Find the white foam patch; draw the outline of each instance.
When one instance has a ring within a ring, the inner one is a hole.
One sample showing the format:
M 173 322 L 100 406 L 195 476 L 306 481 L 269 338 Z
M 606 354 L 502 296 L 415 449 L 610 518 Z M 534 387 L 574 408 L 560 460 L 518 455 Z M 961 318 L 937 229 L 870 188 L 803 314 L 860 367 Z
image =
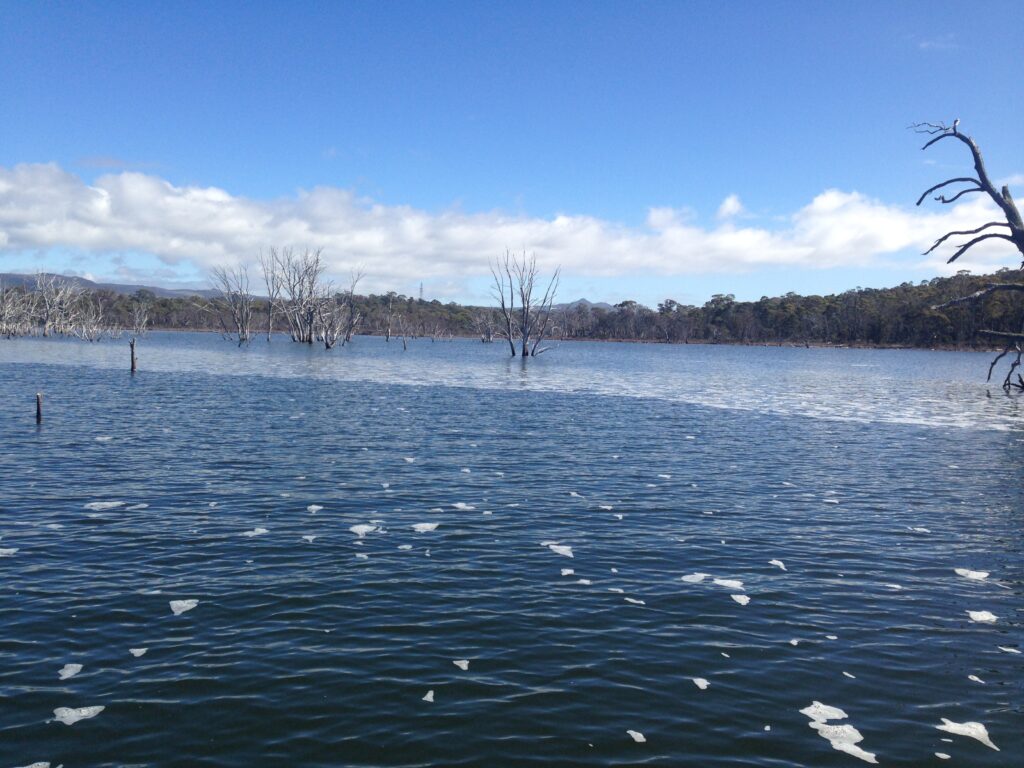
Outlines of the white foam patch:
M 303 540 L 311 544 L 314 542 L 317 537 L 317 535 L 305 535 L 301 536 L 302 539 Z
M 1022 652 L 1018 649 L 1010 647 L 1004 646 L 998 646 L 999 650 L 1009 653 L 1014 654 L 1021 654 Z
M 120 501 L 99 501 L 97 502 L 91 502 L 84 505 L 84 508 L 93 511 L 103 511 L 124 506 L 126 502 Z
M 453 663 L 455 666 L 464 671 L 468 671 L 470 664 L 470 660 L 454 660 Z
M 965 578 L 973 580 L 984 580 L 990 575 L 989 572 L 971 570 L 964 568 L 955 568 L 954 572 L 958 575 Z
M 852 674 L 848 672 L 844 671 L 841 673 L 846 677 L 852 679 L 856 679 L 856 677 Z
M 430 703 L 434 703 L 434 690 L 430 689 L 422 698 L 422 702 L 423 701 Z
M 132 656 L 136 658 L 140 658 L 145 655 L 149 648 L 142 647 L 144 648 L 130 648 L 129 652 Z
M 60 680 L 65 680 L 73 677 L 83 670 L 83 665 L 75 663 L 70 663 L 65 665 L 59 670 L 58 675 Z
M 251 530 L 243 532 L 241 535 L 247 537 L 253 537 L 263 535 L 269 532 L 267 528 L 257 527 Z
M 612 511 L 614 507 L 611 505 L 599 505 L 599 509 L 606 511 Z
M 979 741 L 983 744 L 996 751 L 1000 751 L 998 747 L 991 741 L 986 727 L 982 723 L 970 721 L 962 723 L 955 722 L 943 717 L 941 725 L 935 726 L 938 730 L 975 739 Z
M 750 600 L 748 596 L 740 594 L 730 595 L 730 596 L 734 601 L 743 606 L 749 604 Z
M 667 479 L 665 480 L 671 479 L 672 476 L 669 474 L 658 474 L 657 477 L 661 479 Z
M 476 507 L 467 503 L 461 502 L 457 502 L 451 505 L 453 508 L 460 511 L 472 511 L 476 509 Z
M 12 556 L 18 552 L 20 548 L 0 548 L 0 557 L 8 557 Z
M 625 597 L 624 600 L 630 604 L 641 605 L 646 605 L 645 601 L 628 597 Z
M 369 559 L 369 555 L 362 553 L 356 553 L 355 557 L 358 559 L 364 560 L 368 560 Z
M 54 720 L 68 725 L 72 725 L 82 720 L 90 719 L 101 713 L 106 708 L 100 704 L 99 706 L 93 706 L 74 708 L 61 707 L 54 710 Z
M 625 590 L 620 588 L 614 587 L 610 587 L 609 586 L 608 591 L 618 594 L 624 594 Z
M 693 679 L 694 684 L 701 690 L 706 690 L 710 685 L 709 681 L 701 677 L 697 677 Z
M 580 494 L 578 492 L 574 491 L 570 491 L 569 494 L 572 497 L 578 498 L 582 498 Z
M 560 572 L 561 576 L 570 576 L 575 574 L 574 569 L 570 568 L 563 568 Z
M 981 623 L 994 623 L 999 619 L 996 615 L 986 610 L 981 611 L 967 611 L 967 613 L 972 622 Z
M 411 464 L 415 462 L 417 460 L 413 457 L 403 457 L 403 460 L 407 463 Z
M 917 533 L 931 533 L 930 529 L 923 527 L 909 527 L 908 525 L 908 530 Z
M 168 603 L 174 615 L 180 615 L 196 608 L 199 603 L 199 599 L 187 599 L 183 600 L 173 600 Z
M 769 560 L 769 564 L 775 566 L 784 571 L 788 570 L 787 569 L 783 561 L 777 559 Z
M 680 577 L 682 581 L 688 583 L 701 583 L 710 575 L 705 573 L 694 573 Z
M 315 514 L 317 512 L 321 511 L 324 507 L 321 505 L 311 504 L 307 506 L 306 510 L 311 513 Z
M 422 533 L 431 532 L 437 529 L 440 523 L 418 523 L 411 526 L 414 531 L 418 533 Z
M 741 580 L 716 578 L 713 579 L 713 583 L 728 589 L 737 590 L 744 590 L 744 585 Z
M 368 534 L 377 530 L 377 526 L 368 524 L 357 524 L 349 528 L 350 532 L 354 533 L 357 537 L 362 538 Z
M 150 506 L 148 503 L 138 503 L 126 507 L 126 511 L 136 511 L 146 509 Z
M 461 471 L 461 473 L 470 474 L 471 472 L 472 471 L 468 468 L 463 468 L 459 471 Z
M 108 442 L 112 440 L 112 436 L 98 436 L 93 439 L 97 442 Z
M 827 721 L 846 719 L 848 715 L 842 710 L 814 700 L 811 705 L 799 711 L 811 720 L 810 727 L 815 730 L 832 745 L 833 749 L 846 753 L 872 764 L 878 764 L 875 754 L 866 751 L 857 745 L 864 739 L 861 733 L 851 725 L 829 725 Z
M 949 754 L 940 752 L 935 752 L 934 755 L 938 758 L 942 760 L 948 760 L 952 757 Z
M 560 545 L 556 543 L 550 543 L 546 545 L 550 550 L 556 554 L 571 558 L 574 558 L 572 547 L 565 545 Z
M 633 730 L 627 730 L 627 734 L 637 743 L 645 743 L 646 739 L 643 733 Z
M 592 581 L 588 579 L 583 578 L 579 578 L 576 583 L 583 585 L 592 585 Z
M 968 674 L 968 679 L 974 682 L 981 684 L 985 684 L 985 681 L 984 681 L 977 676 L 973 674 L 969 675 Z

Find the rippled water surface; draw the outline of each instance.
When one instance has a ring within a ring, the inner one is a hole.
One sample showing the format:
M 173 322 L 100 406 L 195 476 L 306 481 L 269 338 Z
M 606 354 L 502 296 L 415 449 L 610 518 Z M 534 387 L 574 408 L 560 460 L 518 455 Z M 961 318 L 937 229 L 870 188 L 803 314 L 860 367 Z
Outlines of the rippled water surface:
M 1018 401 L 984 385 L 988 356 L 956 353 L 564 343 L 524 367 L 497 346 L 464 341 L 395 343 L 366 337 L 331 353 L 275 339 L 239 349 L 213 335 L 153 334 L 140 342 L 140 374 L 129 377 L 125 341 L 94 344 L 46 340 L 0 341 L 0 768 L 50 761 L 52 766 L 848 766 L 870 759 L 891 766 L 1017 766 L 1024 751 L 1024 562 L 1023 438 Z M 943 721 L 984 724 L 993 749 L 955 725 L 940 731 Z M 45 420 L 36 428 L 33 397 L 44 392 Z

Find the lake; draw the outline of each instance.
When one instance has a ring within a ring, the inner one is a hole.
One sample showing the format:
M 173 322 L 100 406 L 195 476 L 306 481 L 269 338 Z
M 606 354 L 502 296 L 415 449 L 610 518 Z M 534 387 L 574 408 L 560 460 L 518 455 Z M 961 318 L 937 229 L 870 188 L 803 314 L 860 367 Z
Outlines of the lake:
M 129 376 L 127 341 L 0 340 L 0 768 L 11 766 L 722 766 L 1017 766 L 1024 751 L 1024 478 L 1020 400 L 985 382 L 988 354 L 916 351 L 562 343 L 525 365 L 496 344 L 369 339 L 332 351 L 261 339 L 241 349 L 213 334 L 153 333 L 138 342 L 140 373 Z M 44 422 L 34 424 L 35 392 L 44 392 Z

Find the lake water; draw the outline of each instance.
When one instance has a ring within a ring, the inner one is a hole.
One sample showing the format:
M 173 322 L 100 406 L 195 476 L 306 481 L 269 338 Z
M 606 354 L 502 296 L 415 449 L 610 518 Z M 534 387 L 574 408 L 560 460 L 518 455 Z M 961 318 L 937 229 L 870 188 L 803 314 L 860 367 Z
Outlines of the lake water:
M 240 349 L 214 335 L 154 333 L 139 342 L 140 374 L 129 377 L 127 343 L 24 339 L 0 343 L 0 766 L 55 766 L 815 766 L 1018 766 L 1024 749 L 1024 432 L 1018 400 L 984 383 L 989 355 L 937 352 L 565 343 L 523 366 L 497 344 L 385 340 L 371 337 L 329 352 L 276 339 Z M 45 393 L 45 422 L 33 423 L 36 391 Z

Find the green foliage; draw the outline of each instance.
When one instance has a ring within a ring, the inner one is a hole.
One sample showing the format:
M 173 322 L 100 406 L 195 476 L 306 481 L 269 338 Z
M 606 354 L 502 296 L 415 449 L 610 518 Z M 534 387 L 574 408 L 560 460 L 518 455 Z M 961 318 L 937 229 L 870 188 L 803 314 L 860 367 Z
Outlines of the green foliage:
M 702 306 L 688 306 L 667 298 L 653 310 L 629 299 L 610 309 L 582 304 L 566 305 L 555 309 L 553 338 L 598 339 L 628 339 L 669 342 L 856 344 L 917 347 L 986 345 L 975 333 L 981 329 L 1015 331 L 1024 322 L 1024 297 L 1017 293 L 994 294 L 979 304 L 961 304 L 939 310 L 931 307 L 978 290 L 993 282 L 1023 282 L 1024 271 L 1002 269 L 996 276 L 973 276 L 968 273 L 885 289 L 858 288 L 838 295 L 764 297 L 754 302 L 737 302 L 732 294 L 717 294 Z M 364 319 L 359 332 L 384 334 L 391 300 L 392 334 L 430 337 L 479 336 L 494 310 L 401 296 L 372 295 L 356 298 L 356 305 Z M 186 299 L 145 296 L 151 303 L 149 313 L 151 328 L 220 330 L 220 324 L 209 300 L 196 296 Z M 103 291 L 97 294 L 111 323 L 130 327 L 132 297 Z M 266 302 L 256 301 L 254 332 L 266 326 Z

